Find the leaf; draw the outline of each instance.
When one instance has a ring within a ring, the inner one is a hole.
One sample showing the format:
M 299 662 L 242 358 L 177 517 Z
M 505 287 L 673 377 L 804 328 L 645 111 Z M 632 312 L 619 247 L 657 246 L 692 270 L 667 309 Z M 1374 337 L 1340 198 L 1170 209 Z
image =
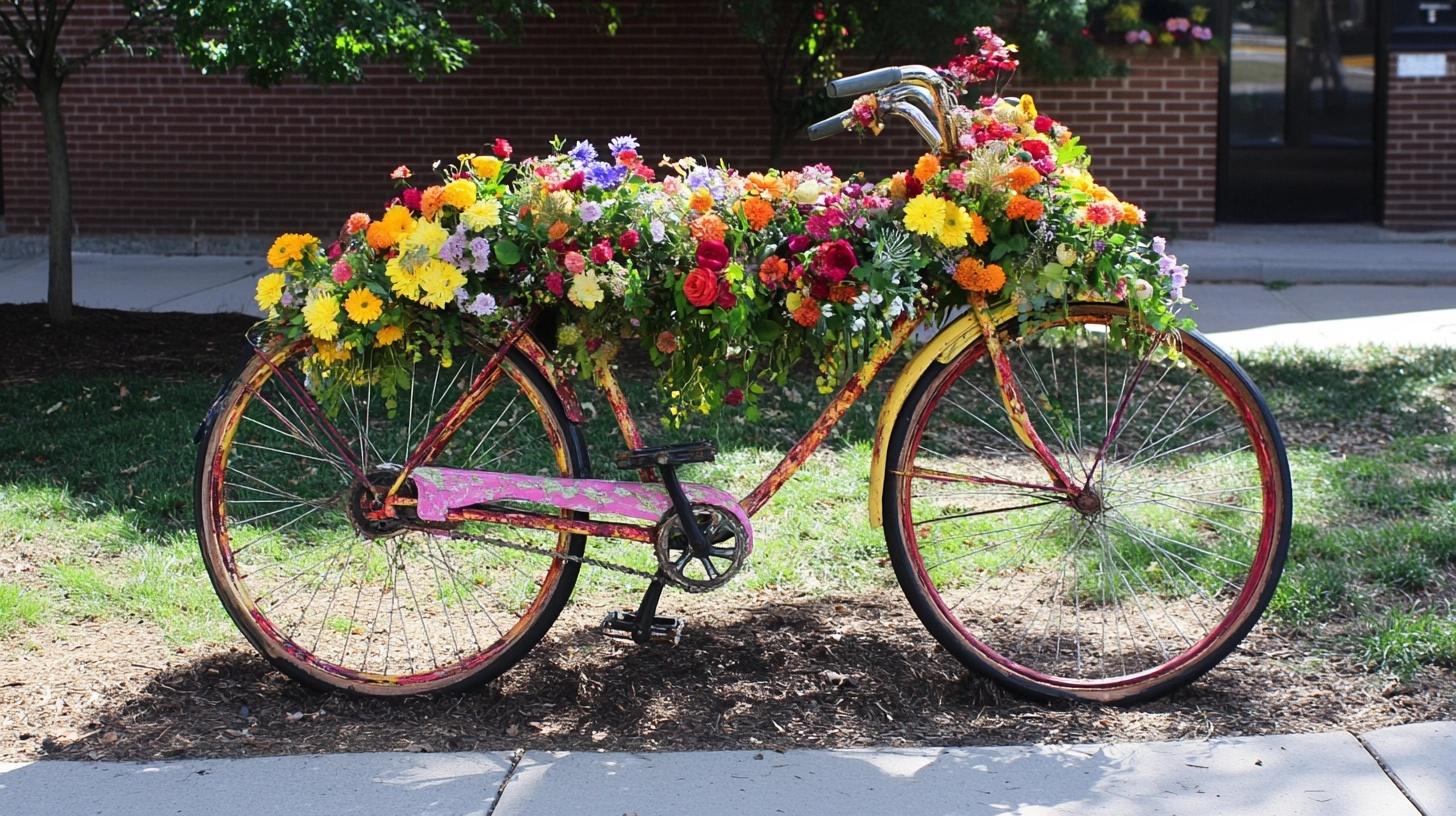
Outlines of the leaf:
M 518 245 L 508 239 L 499 239 L 493 245 L 494 253 L 498 261 L 504 265 L 509 266 L 513 266 L 519 262 L 521 258 L 521 251 Z
M 995 262 L 999 260 L 1011 251 L 1011 247 L 1009 243 L 997 243 L 993 248 L 990 254 L 990 260 Z

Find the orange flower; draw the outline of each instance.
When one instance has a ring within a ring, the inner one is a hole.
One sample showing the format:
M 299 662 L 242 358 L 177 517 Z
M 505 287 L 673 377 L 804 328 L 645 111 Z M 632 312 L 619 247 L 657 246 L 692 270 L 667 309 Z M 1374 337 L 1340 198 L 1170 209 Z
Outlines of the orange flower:
M 742 203 L 743 212 L 748 221 L 750 228 L 754 231 L 760 231 L 773 219 L 774 209 L 770 203 L 760 198 L 745 198 Z
M 1091 191 L 1094 201 L 1109 201 L 1116 200 L 1116 196 L 1106 187 L 1102 185 L 1094 185 Z
M 774 287 L 782 284 L 789 271 L 787 262 L 782 258 L 775 255 L 764 260 L 758 271 L 759 279 L 767 286 Z
M 765 199 L 770 201 L 781 198 L 786 194 L 786 187 L 783 179 L 779 177 L 767 176 L 753 171 L 747 177 L 745 187 L 747 192 L 756 194 Z
M 445 190 L 443 186 L 436 185 L 426 188 L 423 192 L 421 197 L 420 210 L 423 217 L 427 219 L 433 218 L 439 211 L 445 203 Z
M 699 188 L 694 191 L 690 201 L 690 207 L 697 212 L 706 212 L 712 208 L 713 200 L 711 193 L 705 188 Z
M 1044 213 L 1043 204 L 1038 200 L 1018 194 L 1013 196 L 1006 206 L 1005 211 L 1006 216 L 1010 219 L 1040 220 Z
M 689 225 L 690 232 L 694 239 L 700 242 L 705 241 L 724 241 L 726 232 L 726 224 L 715 214 L 709 213 L 697 219 Z
M 1005 285 L 1006 277 L 1003 268 L 997 264 L 986 265 L 978 259 L 966 256 L 957 264 L 953 279 L 963 288 L 971 292 L 989 293 L 998 291 Z
M 799 306 L 793 313 L 792 318 L 800 325 L 807 328 L 815 326 L 819 322 L 821 315 L 819 304 L 813 299 L 809 297 L 804 297 Z
M 346 231 L 350 234 L 356 234 L 364 230 L 370 225 L 371 221 L 370 217 L 367 213 L 357 212 L 351 215 L 346 223 Z
M 399 240 L 400 234 L 383 221 L 376 221 L 369 224 L 366 234 L 366 239 L 370 247 L 377 251 L 383 251 L 393 246 Z
M 978 246 L 983 245 L 989 238 L 988 228 L 984 220 L 977 212 L 971 211 L 970 216 L 971 226 L 969 235 L 972 241 Z
M 1017 193 L 1023 193 L 1032 186 L 1042 181 L 1042 175 L 1034 168 L 1028 165 L 1019 165 L 1003 176 L 1002 180 Z
M 557 241 L 563 239 L 570 227 L 566 222 L 559 220 L 553 223 L 548 229 L 548 238 L 552 241 Z
M 832 287 L 829 293 L 829 301 L 836 303 L 847 303 L 853 301 L 858 295 L 860 291 L 858 285 L 845 283 L 836 285 Z
M 907 198 L 906 175 L 903 171 L 893 175 L 890 182 L 890 193 L 893 198 L 902 200 Z
M 1124 223 L 1132 225 L 1140 225 L 1144 223 L 1146 219 L 1145 212 L 1140 208 L 1130 203 L 1121 202 L 1121 215 L 1120 220 Z
M 921 156 L 916 163 L 914 170 L 914 177 L 923 183 L 927 182 L 939 172 L 941 168 L 938 158 L 932 154 L 927 153 Z

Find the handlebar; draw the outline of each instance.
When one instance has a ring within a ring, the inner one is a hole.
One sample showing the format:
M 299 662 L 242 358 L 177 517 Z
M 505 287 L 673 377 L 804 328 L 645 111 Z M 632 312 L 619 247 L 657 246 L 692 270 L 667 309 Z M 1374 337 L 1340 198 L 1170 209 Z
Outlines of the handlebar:
M 848 130 L 852 121 L 852 110 L 846 110 L 811 125 L 806 130 L 807 137 L 811 140 L 821 140 Z
M 825 86 L 828 97 L 835 98 L 856 97 L 901 82 L 903 77 L 902 69 L 898 67 L 887 67 L 828 81 Z

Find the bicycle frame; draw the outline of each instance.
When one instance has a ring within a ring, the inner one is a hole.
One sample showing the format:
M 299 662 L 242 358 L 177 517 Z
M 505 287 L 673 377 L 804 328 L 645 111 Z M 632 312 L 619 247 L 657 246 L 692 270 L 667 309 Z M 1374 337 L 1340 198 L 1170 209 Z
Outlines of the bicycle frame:
M 983 336 L 1005 407 L 1018 436 L 1049 474 L 1049 485 L 1016 485 L 1064 494 L 1073 501 L 1083 489 L 1072 482 L 1035 431 L 1010 371 L 1010 362 L 993 329 L 1015 313 L 1007 307 L 994 311 L 981 299 L 966 314 L 944 327 L 916 354 L 897 378 L 880 413 L 875 439 L 870 489 L 870 520 L 873 526 L 881 525 L 879 500 L 884 487 L 889 429 L 917 379 L 932 363 L 949 359 Z M 446 446 L 468 416 L 483 401 L 503 374 L 501 366 L 511 348 L 519 351 L 544 374 L 561 400 L 569 421 L 580 424 L 584 418 L 573 384 L 553 366 L 549 353 L 529 330 L 534 315 L 513 326 L 464 392 L 414 448 L 388 490 L 375 489 L 379 504 L 369 515 L 378 519 L 395 518 L 398 508 L 414 506 L 417 500 L 400 492 L 413 472 L 426 465 Z M 754 516 L 813 454 L 923 322 L 923 317 L 898 321 L 890 335 L 875 346 L 859 369 L 838 389 L 812 425 L 748 494 L 738 501 L 746 516 Z M 483 507 L 468 507 L 449 512 L 445 522 L 475 521 L 566 533 L 653 542 L 657 526 Z M 627 449 L 644 447 L 643 436 L 621 387 L 611 369 L 613 354 L 599 356 L 592 379 L 611 407 L 617 429 Z M 362 482 L 363 472 L 348 445 L 304 387 L 272 359 L 286 349 L 269 354 L 256 350 L 296 397 L 347 466 Z M 929 478 L 982 483 L 999 481 L 958 474 L 942 474 L 921 470 L 920 475 Z M 641 471 L 642 482 L 656 481 L 655 472 Z

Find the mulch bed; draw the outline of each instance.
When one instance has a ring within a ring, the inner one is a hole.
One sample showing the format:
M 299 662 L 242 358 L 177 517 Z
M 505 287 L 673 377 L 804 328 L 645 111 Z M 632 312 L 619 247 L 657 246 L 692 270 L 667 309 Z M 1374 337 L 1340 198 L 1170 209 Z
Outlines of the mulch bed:
M 1161 701 L 1129 709 L 1026 703 L 971 674 L 936 647 L 897 592 L 884 590 L 853 598 L 808 599 L 785 596 L 667 597 L 664 610 L 690 618 L 683 644 L 639 646 L 604 639 L 593 629 L 603 610 L 578 605 L 570 608 L 542 645 L 496 683 L 472 693 L 401 700 L 374 700 L 310 692 L 277 673 L 243 644 L 182 652 L 164 647 L 158 634 L 144 623 L 88 623 L 67 627 L 58 642 L 16 651 L 0 678 L 0 758 L 151 759 L 174 757 L 222 757 L 353 751 L 752 749 L 1137 741 L 1348 729 L 1356 731 L 1407 722 L 1456 717 L 1456 672 L 1433 668 L 1403 687 L 1338 658 L 1317 633 L 1289 640 L 1261 627 L 1240 651 L 1192 686 Z

